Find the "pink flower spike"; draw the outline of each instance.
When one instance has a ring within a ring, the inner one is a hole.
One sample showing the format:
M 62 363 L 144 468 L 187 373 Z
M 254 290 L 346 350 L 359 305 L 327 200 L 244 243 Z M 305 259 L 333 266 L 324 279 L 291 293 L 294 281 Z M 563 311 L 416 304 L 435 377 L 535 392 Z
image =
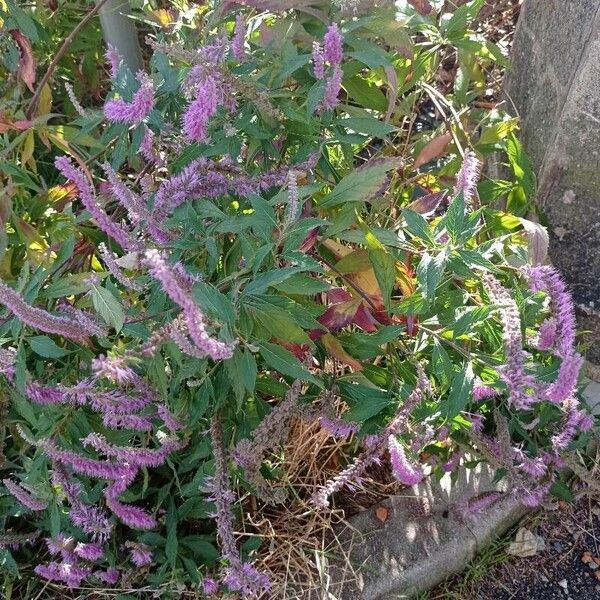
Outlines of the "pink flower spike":
M 324 45 L 324 58 L 331 66 L 335 67 L 341 63 L 343 56 L 343 41 L 339 27 L 335 24 L 330 25 L 323 39 Z
M 119 122 L 136 125 L 142 122 L 144 118 L 148 116 L 154 107 L 154 89 L 152 81 L 146 73 L 141 71 L 136 75 L 141 87 L 135 92 L 132 102 L 127 102 L 121 98 L 107 101 L 104 108 L 104 114 L 109 121 Z
M 23 505 L 33 511 L 43 511 L 48 507 L 48 503 L 39 499 L 34 496 L 22 486 L 9 479 L 3 479 L 3 482 L 10 494 Z
M 183 128 L 187 138 L 191 142 L 197 141 L 204 142 L 207 138 L 207 129 L 209 120 L 216 112 L 218 104 L 218 97 L 216 84 L 213 78 L 208 76 L 199 87 L 196 99 L 189 104 L 183 116 Z
M 234 35 L 231 46 L 232 53 L 235 59 L 241 62 L 245 60 L 245 52 L 244 45 L 246 33 L 246 26 L 244 17 L 242 13 L 239 13 L 236 18 L 234 31 Z

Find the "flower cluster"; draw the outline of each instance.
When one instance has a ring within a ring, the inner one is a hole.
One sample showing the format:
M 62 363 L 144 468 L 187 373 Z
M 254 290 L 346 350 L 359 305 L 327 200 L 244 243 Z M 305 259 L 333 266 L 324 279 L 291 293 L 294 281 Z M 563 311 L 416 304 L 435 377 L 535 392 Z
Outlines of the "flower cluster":
M 141 71 L 136 75 L 140 86 L 135 93 L 131 102 L 127 102 L 121 98 L 114 99 L 107 101 L 104 107 L 104 114 L 109 121 L 119 122 L 134 125 L 141 123 L 150 113 L 154 107 L 154 87 L 151 78 L 145 73 Z
M 338 98 L 342 83 L 343 75 L 341 64 L 343 57 L 343 39 L 337 24 L 333 24 L 329 26 L 323 40 L 323 46 L 317 42 L 313 43 L 312 61 L 314 74 L 317 79 L 325 81 L 324 96 L 319 108 L 322 110 L 330 110 L 336 107 L 338 103 Z M 326 74 L 326 63 L 329 67 Z

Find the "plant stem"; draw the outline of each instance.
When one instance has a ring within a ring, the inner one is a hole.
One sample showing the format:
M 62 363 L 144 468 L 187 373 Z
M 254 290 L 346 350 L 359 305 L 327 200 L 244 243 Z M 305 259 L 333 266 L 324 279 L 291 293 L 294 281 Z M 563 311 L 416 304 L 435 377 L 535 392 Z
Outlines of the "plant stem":
M 33 96 L 31 99 L 26 112 L 28 119 L 32 116 L 37 107 L 40 95 L 44 87 L 48 82 L 55 70 L 58 64 L 77 35 L 96 14 L 99 10 L 108 0 L 100 0 L 86 15 L 66 38 L 59 49 L 48 67 Z

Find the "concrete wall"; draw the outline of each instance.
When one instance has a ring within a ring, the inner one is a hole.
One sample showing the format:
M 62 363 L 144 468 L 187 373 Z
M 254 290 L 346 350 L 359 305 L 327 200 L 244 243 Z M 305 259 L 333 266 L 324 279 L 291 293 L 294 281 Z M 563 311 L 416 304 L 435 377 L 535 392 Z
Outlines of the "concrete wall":
M 549 222 L 551 260 L 563 273 L 575 297 L 582 329 L 592 329 L 587 339 L 590 344 L 587 359 L 600 364 L 600 0 L 525 0 L 516 32 L 512 56 L 513 67 L 506 76 L 505 87 L 508 105 L 522 118 L 522 140 L 533 161 L 538 177 L 538 204 Z

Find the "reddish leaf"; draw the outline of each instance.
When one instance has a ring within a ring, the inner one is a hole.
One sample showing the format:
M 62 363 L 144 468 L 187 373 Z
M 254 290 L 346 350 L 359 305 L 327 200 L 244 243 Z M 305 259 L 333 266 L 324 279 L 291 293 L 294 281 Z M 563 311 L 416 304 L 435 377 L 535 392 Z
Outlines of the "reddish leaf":
M 446 195 L 446 191 L 442 191 L 425 195 L 418 198 L 405 207 L 424 216 L 429 216 L 434 213 L 437 208 Z
M 353 299 L 348 301 L 334 304 L 330 306 L 327 310 L 318 320 L 321 324 L 333 332 L 337 331 L 348 325 L 354 321 L 357 312 L 361 303 L 360 299 Z
M 432 7 L 428 0 L 408 0 L 409 4 L 411 4 L 420 14 L 425 16 L 430 14 L 432 11 Z
M 12 130 L 23 131 L 31 127 L 34 123 L 30 120 L 22 120 L 12 121 L 7 117 L 3 114 L 0 114 L 0 133 L 4 133 L 12 129 Z
M 451 134 L 448 132 L 440 136 L 434 138 L 425 145 L 416 158 L 414 164 L 414 169 L 417 169 L 421 166 L 431 161 L 444 155 L 452 138 Z
M 35 71 L 36 67 L 31 44 L 28 38 L 27 38 L 18 30 L 11 30 L 10 33 L 13 39 L 19 48 L 21 58 L 19 64 L 17 74 L 27 86 L 31 92 L 33 92 L 36 75 Z

